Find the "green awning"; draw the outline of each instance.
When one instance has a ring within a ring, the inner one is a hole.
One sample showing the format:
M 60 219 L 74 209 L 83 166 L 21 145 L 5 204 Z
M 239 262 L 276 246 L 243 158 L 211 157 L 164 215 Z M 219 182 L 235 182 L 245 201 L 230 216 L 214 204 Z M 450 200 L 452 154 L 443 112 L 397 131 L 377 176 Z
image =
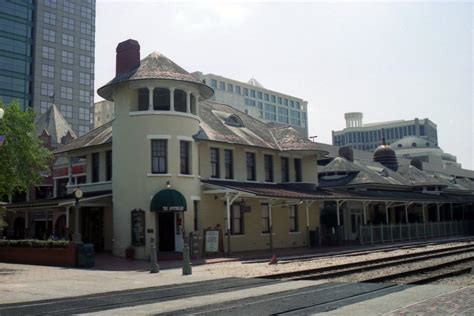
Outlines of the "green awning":
M 151 202 L 150 211 L 155 212 L 177 212 L 186 211 L 187 205 L 185 197 L 178 191 L 171 189 L 164 189 L 156 193 Z

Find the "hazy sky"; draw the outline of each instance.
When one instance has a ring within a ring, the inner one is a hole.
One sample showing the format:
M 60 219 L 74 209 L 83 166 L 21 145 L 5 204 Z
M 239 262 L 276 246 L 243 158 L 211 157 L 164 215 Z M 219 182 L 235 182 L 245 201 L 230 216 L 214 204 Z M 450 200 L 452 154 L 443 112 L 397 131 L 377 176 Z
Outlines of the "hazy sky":
M 402 119 L 429 118 L 437 124 L 439 144 L 445 151 L 456 155 L 465 168 L 474 168 L 473 127 L 473 91 L 472 73 L 473 9 L 471 3 L 427 2 L 284 2 L 195 2 L 125 1 L 97 0 L 95 89 L 112 79 L 115 73 L 115 48 L 119 42 L 131 38 L 140 41 L 142 59 L 154 50 L 159 51 L 190 72 L 199 70 L 205 73 L 212 73 L 246 82 L 253 76 L 266 88 L 302 98 L 308 101 L 309 121 L 309 135 L 318 135 L 317 141 L 331 143 L 331 131 L 345 128 L 344 113 L 354 111 L 364 112 L 364 123 Z

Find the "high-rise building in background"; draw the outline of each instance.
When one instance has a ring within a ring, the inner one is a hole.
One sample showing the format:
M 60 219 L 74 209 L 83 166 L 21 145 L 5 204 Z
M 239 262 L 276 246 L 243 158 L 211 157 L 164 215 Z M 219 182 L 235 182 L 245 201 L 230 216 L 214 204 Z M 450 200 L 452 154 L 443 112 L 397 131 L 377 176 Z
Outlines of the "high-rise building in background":
M 215 93 L 212 100 L 230 105 L 238 109 L 266 122 L 273 122 L 278 124 L 289 125 L 293 127 L 305 136 L 308 136 L 307 111 L 307 102 L 302 99 L 271 90 L 265 89 L 257 80 L 253 78 L 246 83 L 213 74 L 204 74 L 201 72 L 194 72 L 193 75 L 213 88 Z
M 436 124 L 427 118 L 423 119 L 403 120 L 381 122 L 366 124 L 362 124 L 363 113 L 359 112 L 345 113 L 346 127 L 342 130 L 336 131 L 332 131 L 332 141 L 333 145 L 342 146 L 350 146 L 355 149 L 373 151 L 382 143 L 384 137 L 387 144 L 391 144 L 408 136 L 415 136 L 423 138 L 434 146 L 438 146 L 437 128 Z
M 0 96 L 6 104 L 13 99 L 18 99 L 24 108 L 31 107 L 38 114 L 44 113 L 55 103 L 64 117 L 78 135 L 82 135 L 89 131 L 93 125 L 94 49 L 95 45 L 95 0 L 45 0 L 41 1 L 25 0 L 3 0 L 0 15 L 0 23 L 5 26 L 0 34 Z
M 34 9 L 33 0 L 18 1 L 2 0 L 0 14 L 0 23 L 1 27 L 0 36 L 0 96 L 4 103 L 9 103 L 14 99 L 18 99 L 23 109 L 32 105 L 32 93 L 31 89 L 32 83 L 33 45 Z

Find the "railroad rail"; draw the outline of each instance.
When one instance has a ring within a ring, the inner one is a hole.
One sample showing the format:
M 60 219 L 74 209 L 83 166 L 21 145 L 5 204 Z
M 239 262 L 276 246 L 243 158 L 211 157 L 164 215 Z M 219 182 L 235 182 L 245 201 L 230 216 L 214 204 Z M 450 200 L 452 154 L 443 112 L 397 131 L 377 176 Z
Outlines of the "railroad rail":
M 464 254 L 462 253 L 474 252 L 474 245 L 465 245 L 453 247 L 426 251 L 374 259 L 329 266 L 304 270 L 280 273 L 276 274 L 260 276 L 259 278 L 270 279 L 310 280 L 324 279 L 338 277 L 351 274 L 405 264 L 450 256 Z

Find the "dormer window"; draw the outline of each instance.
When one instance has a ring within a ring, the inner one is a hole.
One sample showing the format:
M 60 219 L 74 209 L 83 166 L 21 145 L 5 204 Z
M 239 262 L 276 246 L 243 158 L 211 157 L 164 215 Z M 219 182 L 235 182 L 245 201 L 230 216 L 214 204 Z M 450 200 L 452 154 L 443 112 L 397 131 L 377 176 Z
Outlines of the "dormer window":
M 237 115 L 233 114 L 231 115 L 225 119 L 225 124 L 235 127 L 244 127 L 244 125 L 241 119 Z

